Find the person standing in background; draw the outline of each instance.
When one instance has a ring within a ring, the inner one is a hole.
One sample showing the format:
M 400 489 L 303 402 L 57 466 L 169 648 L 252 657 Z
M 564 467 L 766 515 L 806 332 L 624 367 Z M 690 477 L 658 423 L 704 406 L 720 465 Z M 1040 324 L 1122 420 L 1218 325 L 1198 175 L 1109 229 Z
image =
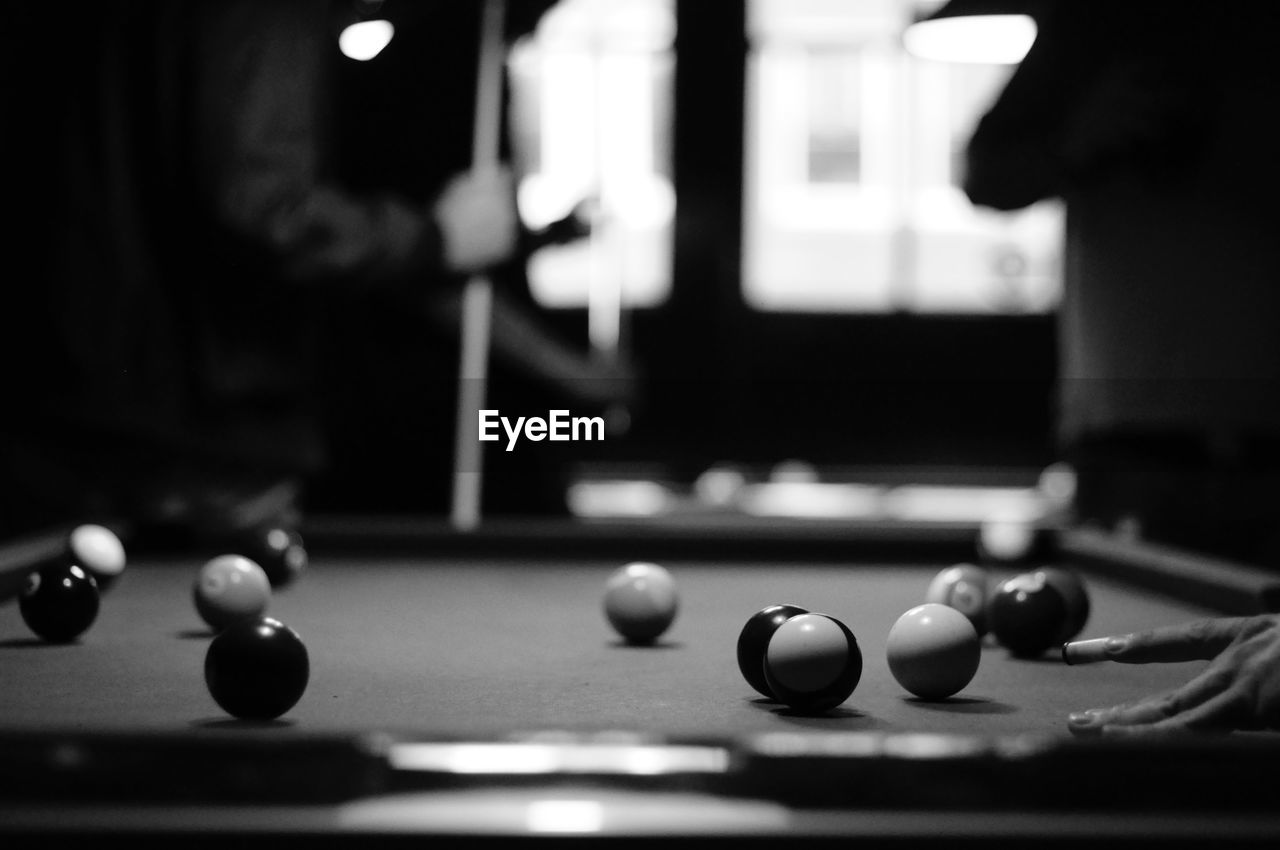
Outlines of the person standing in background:
M 965 190 L 974 203 L 1007 211 L 1056 195 L 1066 201 L 1065 283 L 1059 322 L 1059 437 L 1078 474 L 1077 510 L 1082 521 L 1137 530 L 1147 538 L 1271 565 L 1280 562 L 1280 515 L 1273 496 L 1280 484 L 1280 304 L 1277 194 L 1280 174 L 1266 119 L 1280 91 L 1280 76 L 1267 40 L 1280 15 L 1269 3 L 1236 3 L 1189 7 L 1137 0 L 1115 4 L 1042 3 L 1037 6 L 1038 39 L 971 137 Z
M 1079 521 L 1136 530 L 1149 539 L 1276 567 L 1280 556 L 1280 367 L 1279 168 L 1268 130 L 1280 83 L 1270 44 L 1280 8 L 1262 3 L 1180 5 L 1128 0 L 1112 4 L 1049 2 L 1036 6 L 1039 33 L 1035 44 L 976 129 L 969 145 L 965 191 L 976 204 L 1008 210 L 1056 196 L 1065 199 L 1067 224 L 1060 336 L 1059 432 L 1064 454 L 1078 469 L 1076 508 Z M 1107 659 L 1125 664 L 1209 660 L 1208 667 L 1178 688 L 1118 705 L 1071 712 L 1066 722 L 1073 734 L 1119 736 L 1271 729 L 1280 724 L 1280 616 L 1263 614 L 1178 624 L 1106 640 Z
M 8 255 L 29 258 L 21 273 L 8 277 L 2 385 L 7 407 L 0 452 L 6 498 L 2 521 L 8 533 L 87 516 L 129 517 L 143 524 L 174 524 L 209 530 L 296 520 L 302 485 L 326 467 L 319 346 L 333 303 L 366 298 L 401 305 L 441 297 L 467 274 L 516 261 L 522 241 L 510 172 L 472 176 L 467 160 L 453 161 L 429 198 L 390 190 L 368 193 L 342 179 L 335 160 L 333 64 L 336 60 L 335 14 L 348 10 L 347 3 L 136 0 L 76 7 L 70 14 L 37 5 L 16 11 L 4 94 L 21 134 L 6 134 L 4 153 L 16 178 L 12 201 L 25 215 L 7 234 Z M 439 135 L 470 139 L 470 124 L 442 114 Z M 508 23 L 531 28 L 548 3 L 530 3 Z M 478 29 L 440 35 L 475 47 Z M 452 85 L 467 86 L 475 62 L 455 71 Z M 420 333 L 440 333 L 423 318 Z
M 323 508 L 434 516 L 449 510 L 457 389 L 461 276 L 452 275 L 426 295 L 430 332 L 422 332 L 422 299 L 387 309 L 386 296 L 341 302 L 324 338 L 328 437 L 334 461 L 313 494 Z M 484 3 L 391 2 L 378 9 L 395 27 L 395 39 L 369 62 L 339 61 L 336 76 L 336 165 L 346 183 L 366 193 L 397 192 L 423 203 L 436 196 L 457 171 L 471 166 L 479 46 L 475 38 L 458 38 L 458 33 L 478 33 Z M 555 317 L 534 302 L 527 277 L 527 256 L 542 245 L 587 235 L 583 221 L 574 214 L 536 234 L 521 228 L 519 247 L 509 259 L 488 270 L 496 288 L 487 406 L 514 415 L 546 416 L 552 406 L 595 415 L 632 393 L 628 369 L 595 362 L 585 354 L 585 338 L 573 346 L 564 344 L 578 328 L 555 325 Z M 544 442 L 511 452 L 486 453 L 485 514 L 564 514 L 568 453 L 558 444 Z M 551 3 L 540 0 L 508 0 L 505 12 L 509 42 L 532 32 Z M 518 162 L 514 132 L 500 134 L 502 159 Z

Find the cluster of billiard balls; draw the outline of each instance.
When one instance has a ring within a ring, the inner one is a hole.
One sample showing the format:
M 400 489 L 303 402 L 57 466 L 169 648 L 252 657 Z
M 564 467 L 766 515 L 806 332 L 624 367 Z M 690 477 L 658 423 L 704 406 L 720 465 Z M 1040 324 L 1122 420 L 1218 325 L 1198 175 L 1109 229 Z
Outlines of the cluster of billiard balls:
M 938 573 L 927 594 L 928 601 L 949 605 L 965 613 L 981 636 L 989 633 L 1015 657 L 1038 657 L 1048 650 L 1069 641 L 1082 631 L 1090 612 L 1089 594 L 1081 578 L 1074 572 L 1054 566 L 1029 569 L 998 582 L 981 566 L 962 564 Z M 977 552 L 981 563 L 1025 564 L 1052 547 L 1052 531 L 1016 517 L 990 517 L 980 525 Z M 1051 467 L 1041 479 L 1041 490 L 1052 499 L 1068 498 L 1075 481 L 1068 469 Z
M 25 623 L 34 634 L 50 643 L 69 643 L 75 641 L 91 627 L 99 613 L 101 595 L 107 592 L 123 572 L 126 565 L 126 554 L 118 535 L 106 526 L 86 524 L 75 527 L 56 551 L 46 558 L 29 573 L 18 597 L 19 610 Z
M 789 603 L 769 605 L 750 617 L 740 633 L 737 645 L 737 662 L 744 679 L 763 696 L 802 712 L 827 712 L 847 700 L 857 686 L 863 669 L 863 658 L 854 634 L 838 619 Z M 923 699 L 942 700 L 965 688 L 977 671 L 981 646 L 973 626 L 963 614 L 942 604 L 923 604 L 904 613 L 890 629 L 886 647 L 888 665 L 893 676 L 906 690 Z
M 192 592 L 195 608 L 201 619 L 216 633 L 205 656 L 204 675 L 210 695 L 223 710 L 238 719 L 271 720 L 289 711 L 303 695 L 309 680 L 310 667 L 308 651 L 297 633 L 278 619 L 266 615 L 272 599 L 272 590 L 292 583 L 307 567 L 308 557 L 300 536 L 294 531 L 274 526 L 243 537 L 237 544 L 238 553 L 219 555 L 209 560 L 198 570 Z
M 307 568 L 308 556 L 300 535 L 295 531 L 278 527 L 272 527 L 240 536 L 231 544 L 237 553 L 219 555 L 206 562 L 197 575 L 193 588 L 193 599 L 198 615 L 213 631 L 220 631 L 233 622 L 263 615 L 271 602 L 273 588 L 282 588 L 292 583 Z
M 307 650 L 296 632 L 278 620 L 265 615 L 274 589 L 291 584 L 305 569 L 309 560 L 300 536 L 292 530 L 275 527 L 247 532 L 234 542 L 238 553 L 216 556 L 202 566 L 194 582 L 193 595 L 196 611 L 215 634 L 205 656 L 204 677 L 211 696 L 228 714 L 245 719 L 273 719 L 288 711 L 301 698 L 310 675 Z M 94 623 L 100 610 L 100 599 L 122 574 L 126 564 L 126 551 L 118 535 L 103 525 L 83 524 L 72 530 L 61 547 L 32 570 L 19 594 L 19 609 L 24 622 L 38 636 L 49 643 L 70 643 L 79 639 Z
M 986 568 L 964 564 L 941 571 L 930 584 L 923 603 L 903 613 L 889 630 L 885 656 L 892 675 L 905 690 L 924 700 L 945 700 L 967 687 L 979 668 L 983 636 L 989 632 L 1016 657 L 1033 657 L 1078 635 L 1089 615 L 1089 596 L 1079 576 L 1061 568 L 1043 567 L 995 583 Z M 750 617 L 737 638 L 737 662 L 744 679 L 761 695 L 801 712 L 827 712 L 847 700 L 859 684 L 864 658 L 854 633 L 837 618 L 789 603 L 768 605 Z M 667 569 L 652 563 L 631 563 L 615 571 L 605 584 L 604 609 L 608 622 L 629 644 L 651 644 L 672 625 L 679 605 L 674 580 Z
M 856 640 L 848 628 L 835 618 L 809 612 L 795 606 L 771 606 L 748 622 L 738 643 L 739 663 L 749 682 L 764 694 L 804 711 L 817 712 L 833 708 L 846 700 L 856 686 L 862 673 L 862 657 Z M 678 609 L 678 596 L 671 572 L 656 564 L 638 561 L 619 568 L 606 581 L 603 610 L 609 623 L 629 644 L 651 644 L 671 626 Z
M 936 576 L 926 593 L 926 600 L 955 608 L 968 618 L 979 635 L 989 634 L 1014 657 L 1034 658 L 1069 641 L 1081 632 L 1090 615 L 1090 600 L 1086 585 L 1077 573 L 1057 567 L 1042 567 L 1020 573 L 997 582 L 986 569 L 970 564 L 960 564 L 942 571 Z
M 798 711 L 815 713 L 832 710 L 850 697 L 860 680 L 863 668 L 863 657 L 855 636 L 843 622 L 826 614 L 815 613 L 794 604 L 774 604 L 766 607 L 751 617 L 740 632 L 737 644 L 737 659 L 740 671 L 748 683 L 764 696 Z

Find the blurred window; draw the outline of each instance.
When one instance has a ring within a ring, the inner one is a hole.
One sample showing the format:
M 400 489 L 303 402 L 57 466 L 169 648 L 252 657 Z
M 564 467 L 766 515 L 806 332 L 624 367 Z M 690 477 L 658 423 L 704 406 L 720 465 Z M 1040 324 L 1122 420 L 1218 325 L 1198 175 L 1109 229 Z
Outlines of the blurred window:
M 1060 203 L 1046 202 L 1010 214 L 974 208 L 961 191 L 964 146 L 975 124 L 1012 72 L 1011 65 L 952 64 L 913 59 L 902 46 L 901 31 L 924 4 L 895 0 L 748 0 L 749 57 L 746 96 L 743 287 L 746 301 L 756 309 L 781 311 L 967 313 L 1047 313 L 1057 305 L 1061 283 L 1060 263 L 1063 217 Z
M 594 227 L 591 238 L 539 250 L 530 260 L 529 271 L 533 295 L 546 307 L 590 307 L 605 323 L 619 308 L 652 306 L 664 302 L 670 290 L 675 203 L 671 162 L 674 17 L 674 0 L 561 0 L 542 20 L 537 31 L 512 51 L 510 63 L 517 164 L 523 174 L 519 190 L 520 214 L 535 229 L 563 217 L 579 205 Z

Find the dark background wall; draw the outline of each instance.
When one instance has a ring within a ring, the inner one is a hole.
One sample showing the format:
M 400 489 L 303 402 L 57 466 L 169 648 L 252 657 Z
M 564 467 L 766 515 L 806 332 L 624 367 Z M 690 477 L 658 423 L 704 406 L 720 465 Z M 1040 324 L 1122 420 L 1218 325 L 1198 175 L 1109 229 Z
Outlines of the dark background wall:
M 673 285 L 669 300 L 657 308 L 633 311 L 626 317 L 628 347 L 644 378 L 628 437 L 583 449 L 576 458 L 604 462 L 652 462 L 688 479 L 716 459 L 768 463 L 795 456 L 819 463 L 863 465 L 1043 465 L 1053 458 L 1054 317 L 1050 316 L 961 316 L 762 313 L 746 306 L 741 290 L 743 138 L 746 39 L 745 3 L 679 0 L 677 10 L 674 171 L 677 200 Z M 373 63 L 344 77 L 345 102 L 367 107 L 370 98 L 437 97 L 428 80 L 417 90 L 410 55 L 399 61 Z M 411 159 L 421 150 L 411 129 L 397 145 L 377 147 L 378 134 L 366 126 L 347 135 L 346 159 L 353 179 L 367 183 L 382 174 L 415 169 Z M 542 319 L 567 338 L 586 348 L 585 310 L 542 310 Z M 390 448 L 400 429 L 380 426 L 372 416 L 368 435 L 349 428 L 343 439 Z M 397 353 L 406 370 L 424 353 Z M 407 428 L 401 439 L 421 441 L 421 429 Z M 370 322 L 367 335 L 382 336 L 385 330 Z M 444 368 L 437 380 L 451 379 Z

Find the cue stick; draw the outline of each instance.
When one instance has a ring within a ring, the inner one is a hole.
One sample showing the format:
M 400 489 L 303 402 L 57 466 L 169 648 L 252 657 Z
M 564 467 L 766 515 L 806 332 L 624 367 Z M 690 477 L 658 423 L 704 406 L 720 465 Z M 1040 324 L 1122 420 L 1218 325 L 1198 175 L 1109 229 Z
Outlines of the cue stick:
M 493 293 L 492 281 L 486 273 L 476 273 L 466 283 L 461 304 L 461 329 L 451 522 L 454 528 L 461 531 L 473 530 L 479 525 L 481 513 L 483 466 L 483 450 L 478 438 L 476 415 L 485 402 Z M 473 171 L 478 173 L 498 168 L 502 102 L 503 40 L 505 0 L 485 0 L 481 25 L 473 135 Z
M 51 528 L 0 543 L 0 605 L 6 604 L 21 595 L 29 576 L 50 560 L 64 555 L 68 550 L 68 538 L 77 525 L 66 525 Z M 123 541 L 130 532 L 130 526 L 124 522 L 114 520 L 100 523 Z
M 605 99 L 602 82 L 603 62 L 601 45 L 598 39 L 592 46 L 593 82 L 593 105 L 595 114 L 592 165 L 596 196 L 590 208 L 589 250 L 587 308 L 588 338 L 593 359 L 607 367 L 617 367 L 622 355 L 622 331 L 625 263 L 620 262 L 608 263 L 606 247 L 601 231 L 612 223 L 607 206 L 611 194 L 606 184 L 604 151 L 607 136 L 604 119 Z M 624 435 L 629 428 L 630 418 L 626 405 L 622 403 L 611 403 L 605 411 L 606 430 L 611 434 Z
M 0 604 L 7 603 L 21 594 L 29 575 L 36 571 L 41 563 L 58 554 L 65 548 L 65 530 L 58 530 L 9 542 L 0 547 Z
M 599 231 L 607 218 L 597 203 L 592 213 L 589 238 L 590 264 L 588 299 L 588 336 L 591 347 L 591 355 L 597 364 L 610 368 L 618 366 L 622 357 L 622 288 L 620 275 L 613 273 L 613 266 L 606 272 L 605 249 Z M 608 405 L 604 415 L 607 433 L 623 436 L 629 428 L 630 416 L 625 403 L 615 402 Z

